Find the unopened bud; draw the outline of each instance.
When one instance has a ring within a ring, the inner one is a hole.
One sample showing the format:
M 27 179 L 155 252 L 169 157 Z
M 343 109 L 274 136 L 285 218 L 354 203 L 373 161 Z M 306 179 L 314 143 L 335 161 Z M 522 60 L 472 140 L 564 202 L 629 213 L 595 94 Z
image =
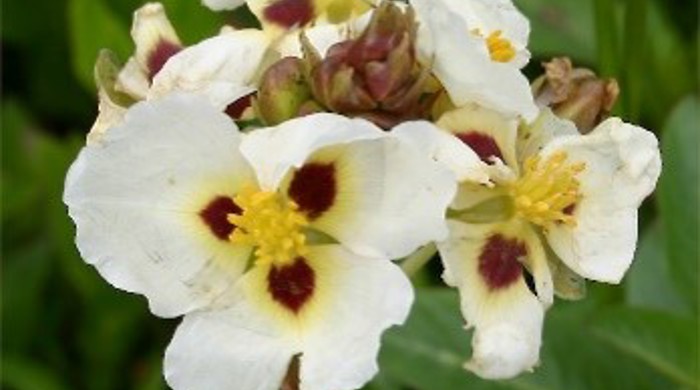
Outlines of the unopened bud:
M 375 11 L 368 25 L 359 37 L 338 43 L 329 48 L 325 58 L 320 58 L 310 45 L 302 39 L 306 61 L 309 67 L 311 87 L 316 100 L 330 111 L 348 115 L 365 117 L 384 127 L 405 120 L 422 118 L 427 115 L 433 93 L 427 90 L 429 71 L 420 65 L 416 59 L 415 39 L 417 26 L 414 13 L 410 6 L 405 12 L 390 1 L 384 1 Z
M 568 119 L 574 122 L 581 133 L 588 133 L 598 124 L 608 117 L 619 95 L 619 88 L 616 79 L 600 79 L 593 71 L 583 68 L 574 68 L 569 58 L 553 58 L 550 62 L 543 63 L 546 72 L 532 83 L 533 93 L 538 105 L 550 107 L 557 116 Z
M 300 108 L 311 99 L 311 93 L 306 80 L 304 64 L 303 60 L 293 57 L 285 57 L 269 67 L 262 76 L 256 104 L 256 110 L 261 120 L 267 125 L 275 125 L 292 118 L 299 116 Z

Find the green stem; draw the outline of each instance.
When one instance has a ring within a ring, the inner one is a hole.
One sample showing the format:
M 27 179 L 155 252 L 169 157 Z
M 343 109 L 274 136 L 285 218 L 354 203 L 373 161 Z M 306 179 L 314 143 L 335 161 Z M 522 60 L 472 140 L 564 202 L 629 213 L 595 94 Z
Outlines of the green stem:
M 437 246 L 433 243 L 429 243 L 431 244 L 426 245 L 419 249 L 409 256 L 401 263 L 401 267 L 406 274 L 410 277 L 412 277 L 430 261 L 437 252 Z

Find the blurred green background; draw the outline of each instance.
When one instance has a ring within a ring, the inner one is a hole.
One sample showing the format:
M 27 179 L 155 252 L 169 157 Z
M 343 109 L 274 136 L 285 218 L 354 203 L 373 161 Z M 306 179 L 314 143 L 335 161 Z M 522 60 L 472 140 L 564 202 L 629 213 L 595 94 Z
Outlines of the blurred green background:
M 590 283 L 588 298 L 577 303 L 558 300 L 546 319 L 541 364 L 535 372 L 507 382 L 483 382 L 460 368 L 469 353 L 469 335 L 463 331 L 455 292 L 439 286 L 440 265 L 435 261 L 415 279 L 419 296 L 407 326 L 387 332 L 380 359 L 381 373 L 368 387 L 375 390 L 404 389 L 428 390 L 455 389 L 698 389 L 698 139 L 700 119 L 698 97 L 698 1 L 689 0 L 515 0 L 532 21 L 531 48 L 535 58 L 526 70 L 532 77 L 540 73 L 540 62 L 554 55 L 569 55 L 574 61 L 620 80 L 622 93 L 615 113 L 654 131 L 662 141 L 664 169 L 656 194 L 645 202 L 640 219 L 640 240 L 637 259 L 620 287 Z M 73 242 L 74 229 L 60 200 L 65 172 L 79 150 L 96 114 L 96 94 L 92 79 L 92 67 L 99 48 L 111 48 L 125 60 L 133 49 L 128 33 L 132 11 L 144 2 L 137 0 L 11 0 L 2 3 L 2 390 L 114 389 L 156 390 L 166 388 L 161 374 L 161 356 L 178 321 L 151 317 L 144 299 L 113 289 L 79 258 Z M 184 41 L 189 44 L 215 33 L 222 24 L 241 19 L 233 14 L 215 14 L 200 6 L 198 0 L 165 0 L 166 10 Z

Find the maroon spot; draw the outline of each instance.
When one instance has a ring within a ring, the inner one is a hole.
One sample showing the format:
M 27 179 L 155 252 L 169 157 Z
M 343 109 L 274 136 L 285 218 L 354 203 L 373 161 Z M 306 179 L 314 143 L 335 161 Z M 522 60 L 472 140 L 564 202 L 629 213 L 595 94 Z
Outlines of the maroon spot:
M 225 196 L 216 196 L 205 208 L 201 210 L 199 214 L 204 223 L 208 226 L 214 235 L 221 240 L 227 240 L 228 238 L 235 228 L 235 225 L 228 221 L 228 214 L 240 214 L 243 210 L 238 206 L 236 205 L 232 198 Z
M 527 255 L 526 245 L 516 239 L 508 239 L 499 234 L 494 234 L 488 238 L 487 242 L 483 248 L 479 258 L 478 270 L 483 277 L 490 290 L 495 290 L 507 287 L 517 280 L 522 274 L 522 266 L 519 259 Z
M 225 112 L 228 116 L 235 120 L 240 119 L 246 109 L 250 107 L 252 103 L 252 99 L 255 94 L 255 92 L 248 94 L 243 96 L 231 103 L 226 107 Z
M 265 19 L 286 28 L 290 28 L 296 26 L 304 26 L 312 20 L 314 13 L 313 6 L 310 0 L 278 0 L 266 8 L 263 13 Z
M 576 207 L 576 203 L 573 203 L 569 205 L 562 209 L 562 213 L 569 216 L 573 215 L 573 214 L 575 211 Z
M 491 157 L 496 157 L 503 160 L 503 157 L 500 149 L 494 138 L 490 136 L 474 131 L 455 134 L 459 139 L 470 147 L 485 163 L 492 164 Z
M 149 54 L 147 60 L 147 64 L 149 79 L 152 80 L 165 64 L 169 58 L 178 53 L 183 48 L 179 45 L 165 40 L 160 40 L 155 47 Z
M 332 206 L 336 196 L 337 186 L 335 175 L 335 168 L 334 164 L 308 163 L 295 172 L 288 191 L 289 195 L 297 204 L 302 212 L 303 212 L 311 219 L 317 218 Z
M 293 264 L 280 267 L 272 267 L 268 275 L 268 289 L 274 300 L 281 304 L 296 314 L 310 298 L 315 288 L 315 275 L 313 270 L 306 262 L 304 258 L 298 257 Z

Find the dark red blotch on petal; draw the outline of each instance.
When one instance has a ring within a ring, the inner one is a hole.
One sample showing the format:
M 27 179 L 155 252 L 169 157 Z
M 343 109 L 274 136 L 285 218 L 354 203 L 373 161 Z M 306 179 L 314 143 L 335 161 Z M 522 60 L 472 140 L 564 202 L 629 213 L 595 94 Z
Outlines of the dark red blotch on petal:
M 564 208 L 562 211 L 563 214 L 568 215 L 570 216 L 574 214 L 576 207 L 576 203 L 572 203 Z
M 228 238 L 235 228 L 235 225 L 228 221 L 228 214 L 240 214 L 242 211 L 240 207 L 236 205 L 232 198 L 227 196 L 218 196 L 211 201 L 210 201 L 206 207 L 201 210 L 199 214 L 201 219 L 209 228 L 212 233 L 220 240 L 227 240 Z
M 156 74 L 160 71 L 167 61 L 169 59 L 183 49 L 181 46 L 166 40 L 160 40 L 155 47 L 149 54 L 147 60 L 147 64 L 149 79 L 152 81 Z
M 489 289 L 494 290 L 501 289 L 507 287 L 516 281 L 521 276 L 523 271 L 521 262 L 518 260 L 527 255 L 527 247 L 524 243 L 516 239 L 509 239 L 499 234 L 494 234 L 488 238 L 478 259 L 479 260 L 478 269 Z
M 456 135 L 459 139 L 470 147 L 485 163 L 492 164 L 491 157 L 496 157 L 503 160 L 502 153 L 495 139 L 488 135 L 475 131 L 468 131 L 470 132 L 457 133 Z
M 313 270 L 302 257 L 297 257 L 293 264 L 280 267 L 272 267 L 268 275 L 268 289 L 274 300 L 281 304 L 288 309 L 296 313 L 306 304 L 313 294 L 315 286 L 315 274 Z
M 332 206 L 336 196 L 337 190 L 337 185 L 334 164 L 308 163 L 295 172 L 290 185 L 288 193 L 292 200 L 298 204 L 300 210 L 306 214 L 308 218 L 313 219 L 317 218 Z
M 302 26 L 307 24 L 313 19 L 314 13 L 313 5 L 311 0 L 278 0 L 265 8 L 263 12 L 264 18 L 271 22 L 286 28 L 290 28 L 296 26 Z

